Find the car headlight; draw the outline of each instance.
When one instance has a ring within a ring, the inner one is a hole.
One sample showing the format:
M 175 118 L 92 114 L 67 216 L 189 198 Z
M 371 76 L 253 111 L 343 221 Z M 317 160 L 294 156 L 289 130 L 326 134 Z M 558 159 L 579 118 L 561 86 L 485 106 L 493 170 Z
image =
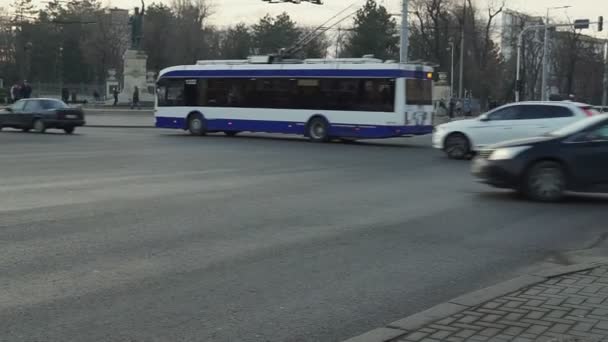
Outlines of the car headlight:
M 529 149 L 532 146 L 517 146 L 515 147 L 498 148 L 490 155 L 489 160 L 506 160 L 515 158 L 516 156 L 525 151 Z

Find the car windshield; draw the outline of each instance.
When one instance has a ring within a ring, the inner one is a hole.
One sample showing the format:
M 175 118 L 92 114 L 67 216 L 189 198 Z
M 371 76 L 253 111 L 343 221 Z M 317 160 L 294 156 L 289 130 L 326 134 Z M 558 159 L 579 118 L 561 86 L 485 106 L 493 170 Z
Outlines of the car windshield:
M 548 133 L 545 135 L 554 136 L 566 136 L 571 135 L 580 131 L 597 123 L 607 119 L 608 116 L 604 115 L 598 115 L 585 119 L 581 120 L 554 131 Z

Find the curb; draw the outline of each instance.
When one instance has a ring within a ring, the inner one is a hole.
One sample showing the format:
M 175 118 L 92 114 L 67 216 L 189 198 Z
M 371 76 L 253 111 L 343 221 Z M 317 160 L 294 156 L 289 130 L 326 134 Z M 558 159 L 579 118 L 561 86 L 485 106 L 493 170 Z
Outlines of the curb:
M 88 124 L 82 127 L 97 128 L 157 128 L 154 126 L 150 125 L 143 126 L 145 125 L 88 125 Z
M 132 109 L 129 107 L 116 107 L 111 106 L 107 107 L 82 107 L 84 111 L 99 112 L 104 112 L 108 113 L 119 112 L 132 112 L 136 113 L 140 112 L 147 113 L 154 112 L 154 107 L 149 107 L 145 108 L 143 107 L 139 109 Z
M 375 329 L 363 334 L 348 339 L 343 342 L 387 342 L 421 328 L 424 326 L 443 318 L 482 304 L 493 299 L 548 280 L 552 278 L 595 268 L 603 264 L 602 262 L 591 262 L 564 266 L 550 266 L 534 272 L 522 274 L 521 276 L 479 290 L 473 291 L 432 307 L 426 310 L 406 317 L 391 323 L 384 327 Z

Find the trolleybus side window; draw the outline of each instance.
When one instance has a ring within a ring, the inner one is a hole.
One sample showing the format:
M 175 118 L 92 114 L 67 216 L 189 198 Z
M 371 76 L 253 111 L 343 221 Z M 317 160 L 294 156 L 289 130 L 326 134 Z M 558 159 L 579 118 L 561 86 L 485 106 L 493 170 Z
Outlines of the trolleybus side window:
M 184 106 L 184 79 L 160 79 L 157 90 L 158 102 L 158 106 Z
M 159 82 L 158 94 L 159 98 L 159 106 L 184 106 L 235 107 L 264 108 L 332 110 L 383 112 L 394 112 L 395 92 L 395 79 L 356 79 L 322 78 L 318 79 L 308 78 L 297 79 L 279 78 L 265 78 L 237 79 L 227 78 L 225 79 L 166 79 Z

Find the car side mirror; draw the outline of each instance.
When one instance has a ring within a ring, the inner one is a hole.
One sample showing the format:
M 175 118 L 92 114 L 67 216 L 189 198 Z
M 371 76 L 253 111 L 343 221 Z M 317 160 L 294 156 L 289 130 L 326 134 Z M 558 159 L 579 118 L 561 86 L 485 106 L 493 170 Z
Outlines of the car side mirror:
M 479 117 L 479 121 L 483 121 L 484 122 L 489 121 L 489 118 L 487 114 L 484 114 Z
M 5 110 L 9 112 L 12 112 L 13 111 L 12 107 L 6 107 Z

